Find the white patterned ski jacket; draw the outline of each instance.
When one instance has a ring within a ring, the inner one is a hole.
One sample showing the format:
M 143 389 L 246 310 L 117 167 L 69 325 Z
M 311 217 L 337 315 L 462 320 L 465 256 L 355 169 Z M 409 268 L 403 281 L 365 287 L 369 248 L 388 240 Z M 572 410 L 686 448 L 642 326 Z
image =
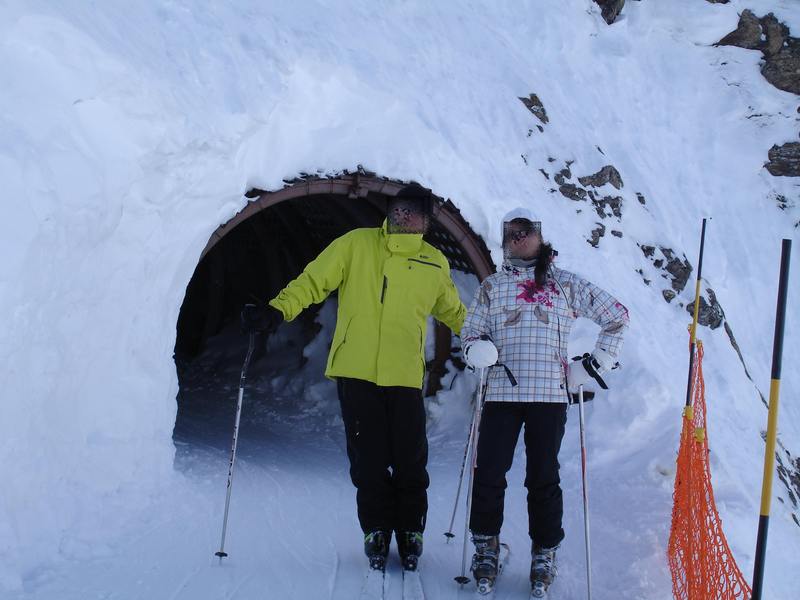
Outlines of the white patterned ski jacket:
M 461 332 L 462 347 L 486 334 L 497 347 L 499 355 L 498 363 L 507 366 L 519 385 L 513 386 L 503 366 L 490 367 L 486 401 L 568 403 L 566 376 L 568 362 L 567 345 L 572 325 L 578 316 L 588 318 L 602 327 L 595 345 L 617 358 L 622 345 L 623 333 L 629 324 L 628 310 L 610 294 L 570 272 L 551 266 L 545 285 L 541 289 L 535 284 L 534 267 L 520 269 L 505 262 L 500 271 L 486 278 L 476 292 Z

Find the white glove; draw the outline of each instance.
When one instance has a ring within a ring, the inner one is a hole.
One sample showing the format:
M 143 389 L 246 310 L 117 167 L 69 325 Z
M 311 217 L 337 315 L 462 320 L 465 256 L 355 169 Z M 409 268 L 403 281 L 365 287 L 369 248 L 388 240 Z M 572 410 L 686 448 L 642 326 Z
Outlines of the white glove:
M 498 359 L 498 351 L 495 345 L 491 341 L 478 339 L 467 343 L 464 349 L 464 356 L 465 360 L 470 367 L 477 369 L 485 368 L 494 365 Z
M 580 385 L 586 386 L 586 384 L 593 380 L 593 379 L 586 370 L 583 364 L 581 356 L 578 359 L 574 359 L 568 366 L 567 381 L 567 385 L 569 393 L 572 394 L 578 393 Z
M 579 392 L 578 388 L 582 385 L 585 387 L 587 383 L 594 382 L 600 383 L 595 376 L 588 371 L 585 365 L 588 356 L 589 366 L 599 375 L 604 373 L 613 369 L 616 362 L 615 358 L 607 352 L 601 349 L 596 349 L 591 356 L 586 354 L 580 357 L 576 357 L 568 366 L 567 381 L 568 390 L 571 395 Z M 604 381 L 600 386 L 605 388 Z
M 617 363 L 616 358 L 606 351 L 600 348 L 593 350 L 592 355 L 599 365 L 600 367 L 599 373 L 605 373 L 613 369 Z

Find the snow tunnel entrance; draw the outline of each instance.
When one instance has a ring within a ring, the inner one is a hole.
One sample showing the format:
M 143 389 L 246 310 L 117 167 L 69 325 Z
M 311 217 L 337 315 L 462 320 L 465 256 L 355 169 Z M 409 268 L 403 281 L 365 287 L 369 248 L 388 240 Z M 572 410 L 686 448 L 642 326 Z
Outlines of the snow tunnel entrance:
M 239 332 L 239 314 L 244 303 L 267 301 L 292 279 L 335 238 L 356 227 L 378 227 L 384 218 L 387 199 L 395 195 L 406 183 L 361 172 L 328 178 L 308 177 L 288 182 L 285 188 L 271 193 L 254 189 L 246 195 L 253 200 L 230 221 L 220 226 L 212 235 L 188 285 L 178 319 L 175 358 L 179 382 L 178 411 L 174 435 L 176 442 L 192 440 L 192 431 L 228 414 L 238 390 L 239 378 L 248 338 Z M 315 356 L 326 356 L 332 330 L 322 331 L 325 321 L 335 320 L 335 309 L 325 308 L 335 300 L 334 295 L 326 303 L 308 308 L 292 323 L 282 325 L 273 340 L 259 340 L 248 375 L 249 384 L 252 371 L 258 374 L 259 360 L 271 346 L 273 367 L 285 364 L 285 373 L 301 374 L 309 358 L 309 348 L 317 337 L 329 336 L 316 344 Z M 469 273 L 481 280 L 494 269 L 485 241 L 472 231 L 452 202 L 435 195 L 434 218 L 426 239 L 445 254 L 454 272 Z M 433 350 L 427 361 L 425 395 L 433 395 L 441 388 L 441 379 L 454 350 L 450 330 L 437 323 L 431 334 Z M 320 378 L 325 365 L 313 364 L 313 377 Z M 220 441 L 231 433 L 226 429 Z

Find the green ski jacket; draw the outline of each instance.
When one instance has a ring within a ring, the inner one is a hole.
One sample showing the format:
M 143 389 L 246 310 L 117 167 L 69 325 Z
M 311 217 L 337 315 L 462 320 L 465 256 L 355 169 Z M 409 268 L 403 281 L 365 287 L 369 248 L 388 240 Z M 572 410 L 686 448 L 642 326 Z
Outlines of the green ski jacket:
M 336 239 L 269 303 L 283 313 L 285 319 L 290 321 L 312 303 L 320 303 L 334 290 L 339 289 L 337 322 L 325 373 L 329 378 L 346 377 L 369 381 L 381 386 L 422 387 L 425 370 L 425 347 L 427 319 L 430 314 L 459 335 L 466 313 L 450 275 L 449 263 L 441 252 L 423 240 L 421 234 L 389 234 L 385 221 L 381 228 L 358 228 Z

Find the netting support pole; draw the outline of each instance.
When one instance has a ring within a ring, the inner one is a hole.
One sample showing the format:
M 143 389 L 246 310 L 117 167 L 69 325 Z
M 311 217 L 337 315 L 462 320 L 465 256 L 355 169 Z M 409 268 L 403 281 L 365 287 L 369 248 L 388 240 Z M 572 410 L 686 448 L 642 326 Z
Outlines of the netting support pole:
M 694 304 L 693 319 L 690 331 L 690 342 L 689 367 L 685 405 L 686 409 L 691 406 L 692 388 L 694 361 L 696 342 L 696 332 L 699 313 L 700 289 L 704 251 L 704 246 L 707 220 L 705 217 L 702 222 L 700 249 L 699 255 Z
M 768 422 L 765 454 L 760 516 L 758 529 L 754 571 L 752 600 L 760 600 L 762 596 L 762 589 L 772 489 L 772 483 L 775 466 L 775 454 L 779 397 L 779 389 L 781 372 L 785 319 L 788 289 L 788 281 L 791 247 L 791 240 L 783 239 L 782 246 L 779 287 L 777 305 L 773 349 Z

